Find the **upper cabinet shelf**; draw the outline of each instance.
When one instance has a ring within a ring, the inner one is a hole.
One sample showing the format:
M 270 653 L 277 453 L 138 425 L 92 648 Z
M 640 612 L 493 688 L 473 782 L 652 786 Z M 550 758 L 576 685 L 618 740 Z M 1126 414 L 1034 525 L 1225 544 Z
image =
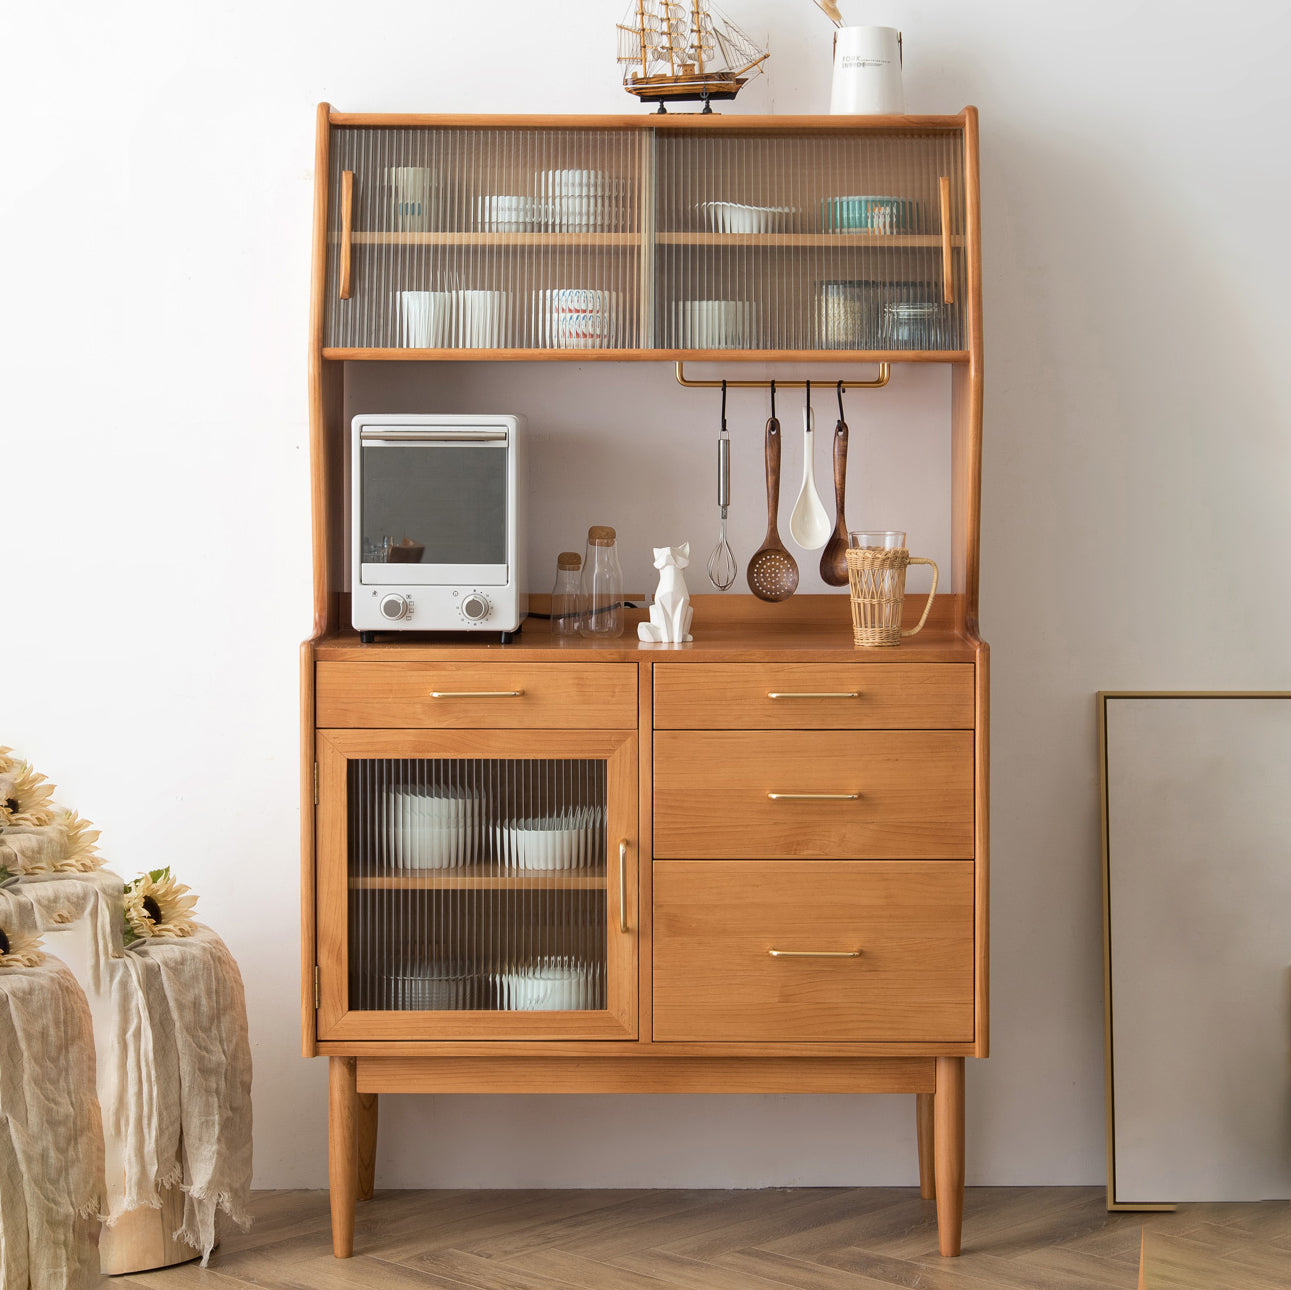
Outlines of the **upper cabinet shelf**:
M 713 122 L 572 119 L 568 124 L 501 118 L 407 125 L 403 119 L 360 118 L 365 124 L 333 124 L 327 134 L 329 197 L 322 235 L 325 268 L 320 344 L 325 357 L 660 358 L 721 354 L 808 356 L 825 351 L 859 356 L 964 361 L 972 348 L 977 286 L 976 199 L 965 187 L 966 149 L 976 145 L 972 110 L 960 118 L 728 118 Z

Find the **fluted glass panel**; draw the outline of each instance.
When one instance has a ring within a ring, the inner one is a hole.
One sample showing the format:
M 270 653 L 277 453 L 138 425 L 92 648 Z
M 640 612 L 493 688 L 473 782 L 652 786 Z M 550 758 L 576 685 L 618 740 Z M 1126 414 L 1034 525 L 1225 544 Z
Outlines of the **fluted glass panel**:
M 655 287 L 654 346 L 669 350 L 772 350 L 953 351 L 962 348 L 965 281 L 963 144 L 960 132 L 868 131 L 818 134 L 687 132 L 668 133 L 660 128 L 655 151 Z M 942 177 L 948 181 L 949 206 L 943 230 Z
M 479 349 L 623 349 L 642 344 L 641 165 L 648 141 L 640 131 L 341 127 L 333 130 L 330 161 L 330 229 L 325 346 L 340 348 Z M 342 227 L 344 173 L 353 173 L 353 212 L 348 239 Z M 348 241 L 352 276 L 350 298 L 339 298 L 343 240 Z
M 606 764 L 597 760 L 363 759 L 349 762 L 349 1007 L 360 1010 L 459 1011 L 589 1011 L 606 1007 Z

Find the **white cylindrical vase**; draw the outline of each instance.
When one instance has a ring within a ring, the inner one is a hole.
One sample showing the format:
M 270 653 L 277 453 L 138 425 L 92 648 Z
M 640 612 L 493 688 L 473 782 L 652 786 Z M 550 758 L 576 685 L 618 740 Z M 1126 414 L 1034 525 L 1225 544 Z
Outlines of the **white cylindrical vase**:
M 886 27 L 845 27 L 835 31 L 831 108 L 831 114 L 903 114 L 905 109 L 902 82 L 902 35 L 897 29 Z

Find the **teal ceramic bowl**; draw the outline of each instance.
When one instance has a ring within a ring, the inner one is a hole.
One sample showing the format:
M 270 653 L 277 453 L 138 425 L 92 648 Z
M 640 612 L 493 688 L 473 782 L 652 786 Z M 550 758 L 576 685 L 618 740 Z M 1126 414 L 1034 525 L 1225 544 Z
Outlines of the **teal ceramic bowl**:
M 822 224 L 827 232 L 904 233 L 914 231 L 917 214 L 916 203 L 909 199 L 887 196 L 858 195 L 830 198 L 821 202 Z

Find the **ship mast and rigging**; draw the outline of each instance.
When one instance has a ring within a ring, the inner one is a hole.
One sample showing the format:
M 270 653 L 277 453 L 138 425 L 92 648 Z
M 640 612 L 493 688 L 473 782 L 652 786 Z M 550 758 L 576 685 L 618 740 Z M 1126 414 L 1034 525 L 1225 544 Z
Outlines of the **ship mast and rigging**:
M 711 112 L 711 99 L 732 99 L 769 55 L 705 0 L 690 0 L 689 10 L 680 0 L 638 0 L 619 25 L 619 61 L 624 67 L 624 88 L 645 102 L 657 102 L 662 113 L 667 101 L 703 101 L 705 112 Z

